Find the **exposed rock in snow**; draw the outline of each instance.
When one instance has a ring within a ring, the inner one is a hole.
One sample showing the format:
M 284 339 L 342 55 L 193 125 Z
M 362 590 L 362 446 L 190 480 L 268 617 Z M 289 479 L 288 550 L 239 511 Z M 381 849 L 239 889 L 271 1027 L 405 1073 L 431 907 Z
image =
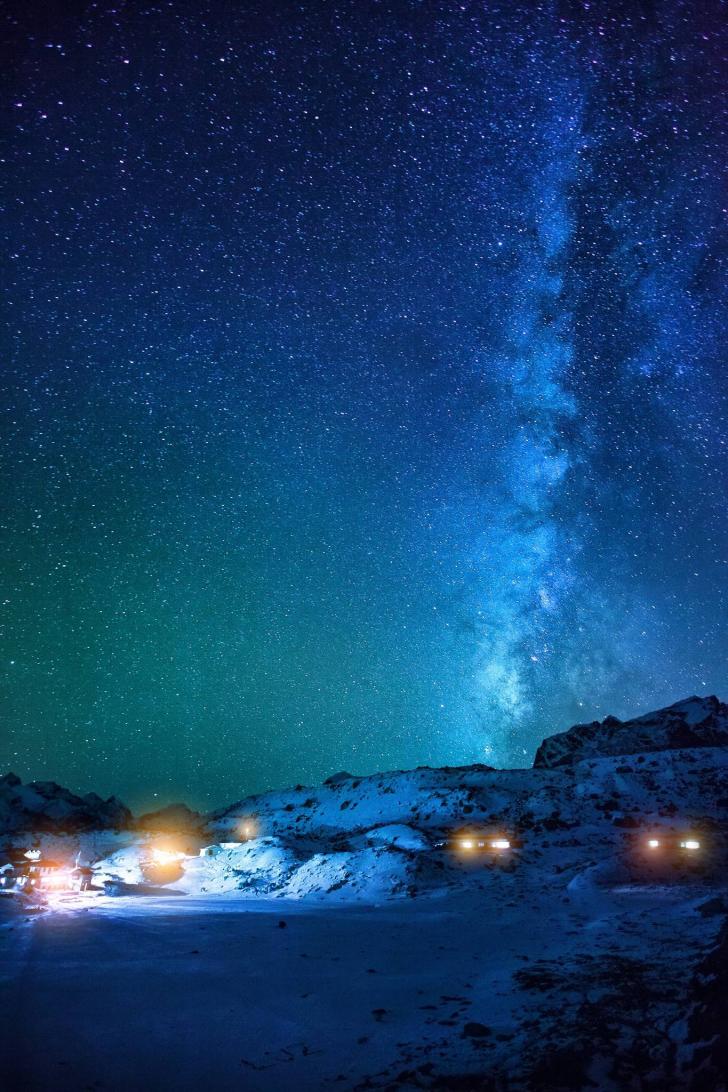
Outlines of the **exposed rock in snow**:
M 567 731 L 545 739 L 537 751 L 534 762 L 534 768 L 551 769 L 567 765 L 595 756 L 619 755 L 699 747 L 728 746 L 728 707 L 713 696 L 703 698 L 694 696 L 657 711 L 624 722 L 610 715 L 602 721 L 576 725 Z
M 132 821 L 132 813 L 115 796 L 104 800 L 93 792 L 81 797 L 54 783 L 37 781 L 24 785 L 16 775 L 9 773 L 0 779 L 0 832 L 5 833 L 16 831 L 39 832 L 75 832 L 87 830 L 126 829 Z
M 355 776 L 345 771 L 341 771 L 328 777 L 324 782 L 325 785 L 336 785 L 346 781 L 350 781 L 354 779 Z

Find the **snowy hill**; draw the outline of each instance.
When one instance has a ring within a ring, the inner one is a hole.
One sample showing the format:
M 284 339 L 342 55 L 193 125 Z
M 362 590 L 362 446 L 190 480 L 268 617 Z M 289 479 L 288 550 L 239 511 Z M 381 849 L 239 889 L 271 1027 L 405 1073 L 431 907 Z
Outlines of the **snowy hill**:
M 376 775 L 309 789 L 298 789 L 248 798 L 208 818 L 210 840 L 234 842 L 244 829 L 254 827 L 258 836 L 234 849 L 212 869 L 228 868 L 225 888 L 299 896 L 310 892 L 382 896 L 384 871 L 392 894 L 429 889 L 454 879 L 445 861 L 432 851 L 434 844 L 455 829 L 470 825 L 521 837 L 520 861 L 546 857 L 564 867 L 566 863 L 618 855 L 639 830 L 678 830 L 695 823 L 717 832 L 728 807 L 728 748 L 704 747 L 657 753 L 651 750 L 632 755 L 588 758 L 564 768 L 496 771 L 478 767 L 428 769 Z M 270 861 L 275 849 L 275 867 L 251 870 L 252 860 Z
M 15 774 L 9 773 L 0 778 L 0 833 L 10 833 L 14 831 L 59 833 L 109 829 L 124 829 L 130 825 L 132 818 L 131 812 L 115 796 L 104 800 L 94 793 L 78 796 L 53 782 L 32 782 L 24 785 Z
M 49 783 L 21 786 L 15 777 L 0 781 L 0 822 L 6 831 L 78 832 L 93 827 L 132 826 L 136 833 L 110 845 L 116 850 L 100 864 L 100 876 L 140 885 L 153 839 L 177 835 L 178 849 L 190 857 L 169 881 L 168 889 L 191 895 L 222 893 L 255 896 L 368 900 L 415 895 L 469 882 L 461 862 L 436 847 L 459 828 L 469 826 L 523 842 L 507 859 L 509 866 L 539 862 L 539 869 L 555 869 L 560 875 L 599 863 L 629 870 L 635 839 L 656 828 L 675 833 L 699 826 L 714 846 L 723 845 L 722 825 L 728 808 L 728 710 L 714 698 L 693 698 L 632 721 L 579 726 L 543 742 L 532 769 L 497 770 L 485 765 L 419 769 L 359 777 L 342 772 L 314 788 L 301 787 L 249 797 L 207 816 L 204 821 L 180 804 L 133 822 L 127 810 L 114 799 L 104 802 L 97 797 L 79 798 Z M 211 850 L 198 858 L 196 849 L 208 843 Z
M 189 863 L 174 888 L 191 894 L 219 892 L 299 898 L 309 896 L 362 900 L 416 894 L 465 882 L 461 863 L 435 850 L 436 844 L 460 827 L 470 826 L 519 838 L 523 844 L 509 861 L 541 862 L 540 867 L 579 868 L 583 862 L 616 862 L 621 869 L 629 869 L 630 847 L 642 833 L 659 829 L 676 833 L 697 825 L 722 845 L 721 824 L 728 808 L 728 736 L 725 732 L 726 708 L 714 698 L 694 698 L 630 722 L 607 721 L 605 726 L 581 726 L 544 742 L 533 769 L 499 770 L 483 765 L 385 773 L 362 777 L 339 773 L 317 787 L 271 792 L 244 799 L 207 817 L 205 834 L 211 843 L 231 843 Z M 138 872 L 124 876 L 138 881 Z

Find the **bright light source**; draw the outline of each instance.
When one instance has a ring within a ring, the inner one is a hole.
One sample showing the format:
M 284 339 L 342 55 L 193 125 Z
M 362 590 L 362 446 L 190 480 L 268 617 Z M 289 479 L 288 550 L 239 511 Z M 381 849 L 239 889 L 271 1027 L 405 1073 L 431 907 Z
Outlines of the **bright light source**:
M 510 841 L 506 839 L 496 839 L 491 842 L 491 847 L 494 849 L 502 850 L 510 848 Z
M 154 848 L 152 851 L 152 856 L 155 863 L 162 864 L 170 864 L 178 862 L 184 858 L 184 854 L 178 852 L 174 852 L 158 848 Z
M 28 860 L 35 861 L 39 860 L 41 856 L 41 851 L 38 849 L 30 849 L 25 852 L 24 855 Z
M 654 838 L 648 840 L 648 846 L 653 849 L 658 848 L 660 844 L 659 840 Z
M 688 839 L 680 842 L 681 848 L 689 850 L 698 850 L 700 847 L 700 842 L 696 840 L 692 839 Z
M 42 886 L 53 889 L 65 888 L 70 886 L 72 877 L 70 869 L 60 869 L 44 877 L 42 881 Z
M 461 840 L 461 847 L 464 849 L 473 849 L 473 841 L 469 839 Z

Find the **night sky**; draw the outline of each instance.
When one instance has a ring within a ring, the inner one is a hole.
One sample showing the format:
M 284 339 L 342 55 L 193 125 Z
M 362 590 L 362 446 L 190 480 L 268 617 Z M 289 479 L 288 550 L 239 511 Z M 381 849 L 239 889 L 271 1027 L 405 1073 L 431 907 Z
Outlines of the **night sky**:
M 207 808 L 264 788 L 316 781 L 342 768 L 361 773 L 426 764 L 528 765 L 543 735 L 610 713 L 631 716 L 695 693 L 728 694 L 728 536 L 725 191 L 726 6 L 717 0 L 567 3 L 373 0 L 57 4 L 3 7 L 2 108 L 3 314 L 1 389 L 2 768 L 149 806 L 180 798 Z

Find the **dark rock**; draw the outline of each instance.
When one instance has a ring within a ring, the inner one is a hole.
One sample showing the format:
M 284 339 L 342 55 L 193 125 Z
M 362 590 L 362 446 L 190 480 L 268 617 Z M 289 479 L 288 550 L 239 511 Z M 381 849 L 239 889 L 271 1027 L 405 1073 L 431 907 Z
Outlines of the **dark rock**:
M 323 783 L 325 785 L 334 786 L 354 779 L 355 776 L 345 771 L 341 771 L 327 778 Z
M 201 814 L 193 810 L 183 803 L 175 803 L 153 812 L 142 815 L 136 822 L 136 826 L 141 830 L 164 832 L 189 831 L 198 829 L 202 823 Z
M 492 1030 L 487 1026 L 479 1022 L 471 1021 L 464 1025 L 462 1033 L 462 1037 L 477 1038 L 484 1038 L 488 1037 L 492 1034 Z
M 724 914 L 728 915 L 728 902 L 720 896 L 709 899 L 702 903 L 696 908 L 698 913 L 705 917 L 709 917 Z
M 693 1002 L 688 1011 L 686 1045 L 688 1055 L 683 1065 L 683 1087 L 691 1092 L 720 1092 L 727 1088 L 728 1060 L 728 1022 L 725 1017 L 725 1005 L 728 994 L 728 920 L 723 924 L 715 945 L 700 964 L 694 980 L 692 994 Z

